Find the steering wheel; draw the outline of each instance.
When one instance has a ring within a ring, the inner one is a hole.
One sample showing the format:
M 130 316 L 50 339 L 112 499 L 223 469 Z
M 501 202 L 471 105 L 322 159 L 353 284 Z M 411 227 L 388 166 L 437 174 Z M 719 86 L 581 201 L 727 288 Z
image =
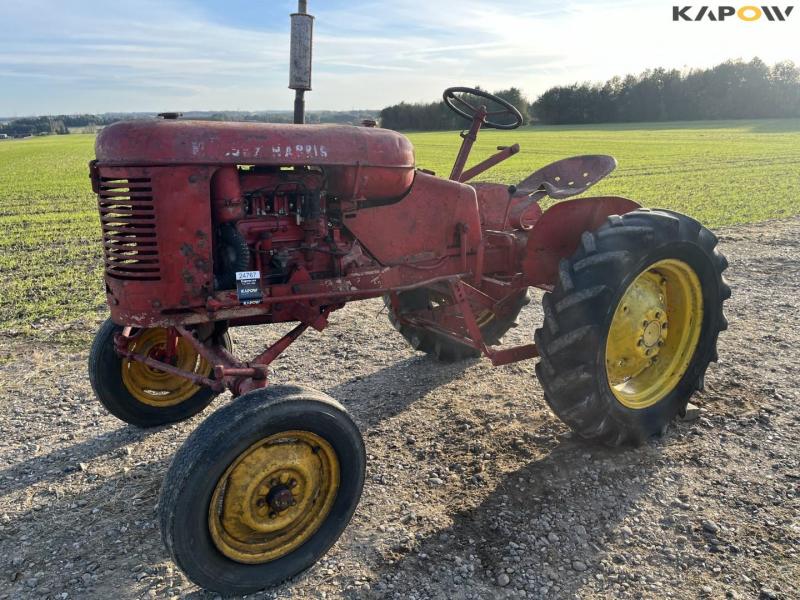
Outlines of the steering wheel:
M 501 106 L 503 110 L 486 111 L 483 123 L 484 127 L 506 130 L 517 129 L 523 122 L 523 118 L 519 111 L 510 103 L 499 97 L 482 90 L 468 87 L 452 87 L 445 90 L 443 94 L 443 100 L 448 107 L 459 115 L 468 120 L 472 121 L 481 109 L 480 105 L 476 107 L 457 94 L 465 94 L 485 99 Z M 488 117 L 506 115 L 513 117 L 513 123 L 505 123 L 489 120 Z

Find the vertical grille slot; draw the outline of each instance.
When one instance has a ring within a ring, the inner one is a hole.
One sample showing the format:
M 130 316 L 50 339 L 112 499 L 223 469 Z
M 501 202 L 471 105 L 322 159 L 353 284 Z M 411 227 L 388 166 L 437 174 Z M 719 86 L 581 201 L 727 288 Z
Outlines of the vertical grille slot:
M 155 281 L 160 279 L 160 270 L 155 213 L 150 179 L 146 178 L 100 178 L 98 202 L 103 235 L 105 270 L 108 276 L 124 280 Z

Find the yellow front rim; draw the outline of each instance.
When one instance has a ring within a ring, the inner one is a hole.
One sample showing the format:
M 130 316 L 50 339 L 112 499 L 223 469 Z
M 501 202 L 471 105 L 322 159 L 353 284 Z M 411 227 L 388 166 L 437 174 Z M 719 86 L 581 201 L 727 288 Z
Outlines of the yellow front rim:
M 166 373 L 147 366 L 140 362 L 124 358 L 121 365 L 123 383 L 132 396 L 142 403 L 157 407 L 166 407 L 178 404 L 192 397 L 201 387 L 182 377 Z M 174 355 L 175 359 L 173 364 L 178 368 L 206 377 L 211 374 L 211 366 L 185 339 L 178 338 Z M 168 338 L 167 330 L 163 328 L 150 328 L 142 331 L 133 338 L 128 348 L 132 352 L 146 356 L 156 356 L 165 350 Z
M 670 393 L 677 385 L 689 366 L 699 341 L 703 319 L 702 287 L 695 271 L 685 262 L 675 259 L 666 259 L 653 264 L 639 274 L 626 290 L 615 310 L 606 342 L 605 361 L 608 381 L 612 391 L 619 402 L 628 408 L 643 409 L 654 405 Z
M 252 445 L 234 460 L 219 480 L 213 493 L 208 512 L 209 531 L 216 546 L 226 557 L 241 563 L 256 564 L 272 561 L 286 555 L 299 547 L 315 534 L 329 514 L 339 489 L 340 467 L 336 453 L 328 442 L 316 434 L 305 431 L 286 431 L 265 438 Z

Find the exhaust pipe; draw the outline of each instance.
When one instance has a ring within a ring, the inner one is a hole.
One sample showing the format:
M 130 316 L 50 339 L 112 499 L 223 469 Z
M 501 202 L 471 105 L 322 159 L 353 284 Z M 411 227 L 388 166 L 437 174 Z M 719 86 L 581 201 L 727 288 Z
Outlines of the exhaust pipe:
M 307 0 L 298 0 L 298 11 L 290 15 L 291 21 L 290 66 L 289 88 L 295 90 L 294 114 L 294 124 L 300 124 L 304 123 L 305 104 L 304 93 L 311 90 L 312 50 L 313 26 L 314 16 L 307 14 Z

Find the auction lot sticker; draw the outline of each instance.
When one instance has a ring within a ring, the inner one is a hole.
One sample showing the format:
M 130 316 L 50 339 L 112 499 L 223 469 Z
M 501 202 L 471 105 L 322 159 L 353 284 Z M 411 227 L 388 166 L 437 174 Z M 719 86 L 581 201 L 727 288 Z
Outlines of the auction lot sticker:
M 261 286 L 260 271 L 246 271 L 242 272 L 236 272 L 236 282 L 237 298 L 242 305 L 257 304 L 262 300 L 263 296 Z

